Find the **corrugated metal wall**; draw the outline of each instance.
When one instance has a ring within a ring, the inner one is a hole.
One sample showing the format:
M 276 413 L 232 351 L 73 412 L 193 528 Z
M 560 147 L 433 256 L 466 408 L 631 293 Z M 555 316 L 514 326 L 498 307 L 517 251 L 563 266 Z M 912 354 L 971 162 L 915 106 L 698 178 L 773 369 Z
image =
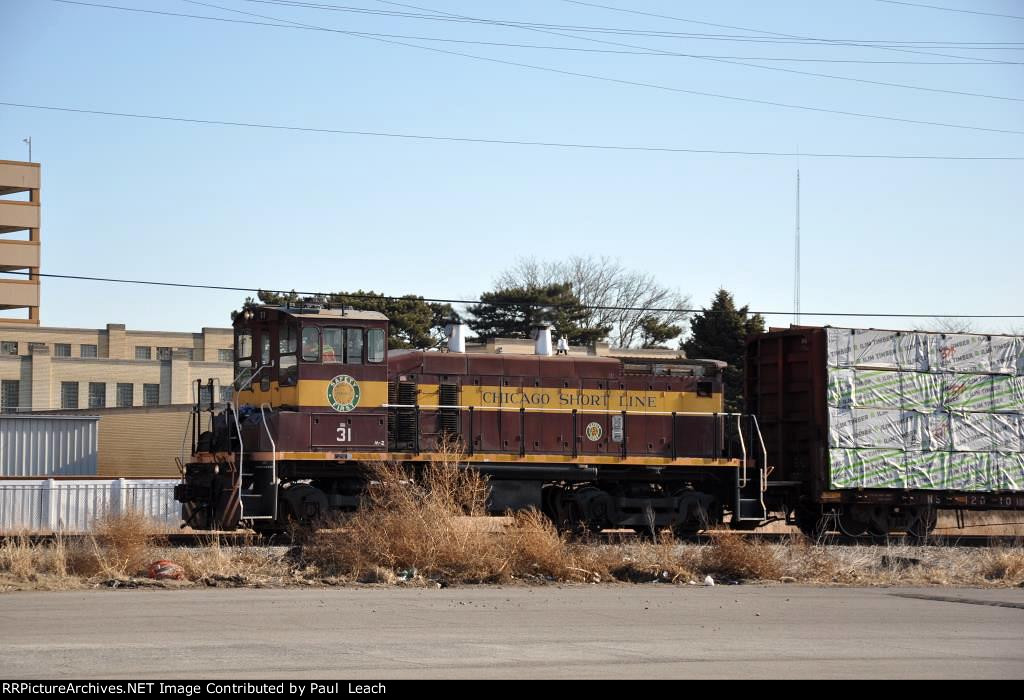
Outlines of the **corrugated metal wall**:
M 89 476 L 98 474 L 99 430 L 98 418 L 91 416 L 67 416 L 2 414 L 0 418 L 0 477 L 29 476 Z
M 180 523 L 180 504 L 173 499 L 173 490 L 178 479 L 116 479 L 66 480 L 45 479 L 41 480 L 0 480 L 0 533 L 27 532 L 88 532 L 97 518 L 108 513 L 118 513 L 133 510 L 145 514 L 170 532 L 177 531 Z
M 99 453 L 99 475 L 111 477 L 163 477 L 172 478 L 180 476 L 174 459 L 181 457 L 183 447 L 186 462 L 191 454 L 190 406 L 171 405 L 144 409 L 114 410 L 101 414 L 101 426 L 102 434 Z M 202 414 L 201 425 L 208 428 L 208 414 Z

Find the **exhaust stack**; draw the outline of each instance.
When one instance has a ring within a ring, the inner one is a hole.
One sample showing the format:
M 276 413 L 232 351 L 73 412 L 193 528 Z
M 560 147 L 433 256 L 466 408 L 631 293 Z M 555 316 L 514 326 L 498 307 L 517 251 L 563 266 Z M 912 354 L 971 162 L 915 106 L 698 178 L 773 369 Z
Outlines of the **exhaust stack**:
M 448 337 L 448 348 L 449 352 L 458 353 L 466 353 L 465 345 L 466 337 L 468 330 L 466 324 L 459 322 L 451 322 L 446 327 L 446 333 Z
M 535 351 L 535 355 L 549 356 L 553 355 L 552 341 L 551 336 L 551 327 L 548 325 L 538 325 L 534 327 Z

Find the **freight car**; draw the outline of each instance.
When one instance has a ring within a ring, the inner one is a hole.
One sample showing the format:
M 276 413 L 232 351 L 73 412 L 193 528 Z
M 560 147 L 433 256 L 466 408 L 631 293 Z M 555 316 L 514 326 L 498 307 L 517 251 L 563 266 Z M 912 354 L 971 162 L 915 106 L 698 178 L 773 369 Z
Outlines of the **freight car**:
M 538 328 L 535 355 L 466 353 L 463 326 L 454 325 L 447 353 L 388 349 L 388 318 L 375 312 L 313 307 L 250 306 L 234 320 L 236 389 L 234 405 L 216 414 L 210 385 L 208 405 L 196 406 L 194 429 L 192 454 L 176 492 L 186 525 L 196 529 L 279 529 L 292 520 L 311 522 L 331 511 L 356 507 L 367 484 L 367 462 L 393 461 L 415 470 L 458 444 L 462 461 L 488 476 L 492 512 L 535 507 L 566 529 L 673 527 L 678 532 L 692 532 L 729 519 L 739 527 L 762 522 L 765 464 L 755 418 L 723 412 L 722 362 L 626 363 L 612 358 L 553 355 L 549 329 Z
M 756 336 L 747 345 L 745 376 L 746 409 L 759 417 L 771 472 L 764 485 L 768 510 L 784 514 L 809 535 L 831 530 L 857 537 L 903 531 L 920 537 L 935 527 L 937 510 L 1024 510 L 1024 338 L 1005 335 L 958 334 L 834 328 L 794 327 Z

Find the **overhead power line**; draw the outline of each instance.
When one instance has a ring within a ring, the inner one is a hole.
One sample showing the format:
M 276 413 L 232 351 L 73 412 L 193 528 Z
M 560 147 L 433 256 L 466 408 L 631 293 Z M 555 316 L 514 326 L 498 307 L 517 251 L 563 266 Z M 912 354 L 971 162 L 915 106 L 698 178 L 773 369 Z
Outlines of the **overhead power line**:
M 583 25 L 559 24 L 487 18 L 444 12 L 396 2 L 377 1 L 385 4 L 421 10 L 436 14 L 425 14 L 379 10 L 327 3 L 303 2 L 292 0 L 242 0 L 251 3 L 287 7 L 410 19 L 505 26 L 533 27 L 588 32 L 622 34 L 668 38 L 767 43 L 842 44 L 871 45 L 934 45 L 954 47 L 970 47 L 1000 45 L 1017 45 L 1023 42 L 993 42 L 937 40 L 878 40 L 844 39 L 798 36 L 738 27 L 733 28 L 756 33 L 755 35 L 715 34 Z M 669 19 L 680 19 L 663 15 L 655 15 Z
M 382 43 L 401 46 L 474 60 L 580 78 L 682 94 L 687 94 L 724 100 L 812 112 L 911 124 L 1015 135 L 1024 135 L 1024 131 L 908 118 L 811 106 L 701 91 L 647 82 L 622 79 L 596 74 L 573 71 L 483 56 L 396 40 L 365 35 L 345 30 L 330 29 L 288 20 L 235 10 L 215 5 L 186 0 L 193 3 L 276 21 L 328 31 Z M 166 13 L 90 3 L 76 2 L 72 0 L 53 0 L 61 3 L 102 7 L 113 9 L 162 14 Z
M 50 105 L 40 105 L 0 101 L 0 106 L 114 117 L 205 125 L 315 133 L 450 142 L 614 151 L 654 152 L 759 157 L 791 157 L 912 160 L 973 161 L 1024 161 L 1024 155 L 1002 156 L 914 155 L 910 154 L 856 154 L 850 153 L 759 151 L 686 148 L 667 146 L 624 145 L 466 137 L 296 126 L 289 125 L 221 120 L 85 109 Z
M 261 292 L 308 297 L 325 297 L 336 296 L 345 299 L 355 299 L 397 301 L 407 300 L 411 297 L 425 302 L 466 305 L 486 304 L 498 306 L 540 306 L 553 308 L 578 307 L 590 310 L 613 311 L 634 311 L 690 313 L 709 313 L 708 309 L 700 308 L 600 305 L 562 303 L 548 304 L 535 304 L 519 301 L 486 300 L 481 299 L 432 298 L 415 295 L 398 296 L 328 292 L 304 292 L 291 290 L 159 281 L 48 273 L 29 273 L 10 272 L 2 274 L 29 275 L 36 277 L 107 283 L 141 285 L 165 287 L 255 293 Z M 811 312 L 801 311 L 801 315 L 812 316 L 916 318 L 1001 319 L 1023 319 L 1024 315 L 986 314 L 948 314 L 840 312 Z M 793 311 L 772 311 L 752 310 L 747 313 L 765 316 L 791 316 Z
M 920 3 L 907 2 L 898 0 L 875 0 L 876 2 L 920 8 L 936 10 L 955 13 L 960 13 L 1011 19 L 1024 20 L 1024 16 L 1020 16 L 980 11 L 946 7 Z
M 583 53 L 711 59 L 723 59 L 807 63 L 826 63 L 864 65 L 970 66 L 1015 66 L 1024 65 L 1024 61 L 992 61 L 972 59 L 953 61 L 879 60 L 866 59 L 777 56 L 762 56 L 701 54 L 653 49 L 635 50 L 618 50 L 477 40 L 409 34 L 400 34 L 346 30 L 354 34 L 367 36 L 458 44 Z M 343 31 L 278 22 L 267 22 L 251 20 L 242 20 L 219 17 L 133 8 L 96 3 L 87 3 L 68 0 L 65 4 L 138 12 L 150 14 L 244 25 L 342 33 Z M 617 45 L 612 42 L 602 42 L 611 45 Z M 583 40 L 582 36 L 571 38 Z
M 774 71 L 812 77 L 903 89 L 997 100 L 1024 102 L 1024 98 L 986 94 L 875 80 L 828 74 L 774 66 L 768 66 L 722 57 L 700 56 L 690 55 L 685 58 L 701 60 L 762 70 Z M 650 47 L 598 39 L 570 33 L 558 32 L 527 27 L 521 27 L 525 30 L 582 41 L 620 47 L 643 50 L 666 56 L 681 56 L 677 53 L 655 49 Z M 465 17 L 418 6 L 399 3 L 386 2 L 386 4 L 393 4 L 441 13 L 448 16 Z M 573 0 L 564 0 L 572 3 L 605 8 L 606 6 L 589 3 L 577 3 Z M 194 0 L 184 0 L 198 5 Z M 377 0 L 382 3 L 386 0 Z

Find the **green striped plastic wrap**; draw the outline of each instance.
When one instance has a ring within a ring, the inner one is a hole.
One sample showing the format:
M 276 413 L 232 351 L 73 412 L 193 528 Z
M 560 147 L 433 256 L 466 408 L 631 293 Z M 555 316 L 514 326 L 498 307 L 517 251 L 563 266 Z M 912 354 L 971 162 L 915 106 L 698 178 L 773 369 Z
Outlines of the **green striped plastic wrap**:
M 834 489 L 887 488 L 963 491 L 967 492 L 1024 491 L 1024 337 L 828 328 L 828 395 L 830 484 Z

